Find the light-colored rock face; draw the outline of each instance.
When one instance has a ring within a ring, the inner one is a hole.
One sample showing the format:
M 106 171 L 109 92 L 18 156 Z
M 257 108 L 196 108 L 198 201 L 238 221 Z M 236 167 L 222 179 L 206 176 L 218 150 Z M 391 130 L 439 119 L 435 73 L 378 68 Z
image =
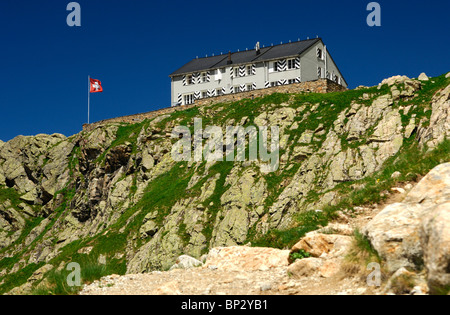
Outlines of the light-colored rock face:
M 428 175 L 423 178 L 415 188 L 411 190 L 402 203 L 398 203 L 388 206 L 365 227 L 364 231 L 373 246 L 386 261 L 387 270 L 394 272 L 401 268 L 408 268 L 420 270 L 424 266 L 427 270 L 429 287 L 436 292 L 450 283 L 449 255 L 450 251 L 450 162 L 434 168 Z
M 130 274 L 170 268 L 182 254 L 198 259 L 212 248 L 243 245 L 272 231 L 287 229 L 297 225 L 298 214 L 336 204 L 341 197 L 339 189 L 348 182 L 363 180 L 381 170 L 411 142 L 433 149 L 450 136 L 449 104 L 450 87 L 428 81 L 415 80 L 400 76 L 386 79 L 380 86 L 347 95 L 325 95 L 319 98 L 305 95 L 275 95 L 253 102 L 201 107 L 160 117 L 134 125 L 108 124 L 68 138 L 61 135 L 38 135 L 34 137 L 18 137 L 6 143 L 0 142 L 0 193 L 15 193 L 11 201 L 0 199 L 0 259 L 22 253 L 27 258 L 5 269 L 5 273 L 14 273 L 30 264 L 52 263 L 56 259 L 70 260 L 72 247 L 89 239 L 92 251 L 82 255 L 96 255 L 101 252 L 106 263 L 119 261 Z M 278 171 L 270 173 L 262 162 L 194 162 L 178 163 L 172 159 L 171 149 L 176 140 L 171 138 L 172 129 L 179 124 L 193 127 L 195 114 L 202 116 L 208 125 L 217 125 L 223 129 L 228 125 L 278 126 L 280 130 L 280 162 Z M 405 227 L 398 227 L 398 221 L 412 226 L 422 216 L 413 214 L 402 216 L 406 209 L 396 205 L 390 213 L 399 220 L 373 221 L 374 230 L 386 223 L 393 228 L 390 233 L 373 234 L 377 238 L 393 240 L 391 251 L 408 252 L 407 244 L 417 243 L 418 233 L 411 233 L 400 242 L 395 241 L 401 233 L 409 233 Z M 322 236 L 322 241 L 330 242 L 336 246 L 320 254 L 333 256 L 343 237 Z M 442 191 L 436 188 L 427 195 L 415 190 L 407 198 L 425 196 L 424 204 L 435 195 L 444 200 Z M 104 253 L 98 248 L 104 242 L 118 244 L 112 253 Z M 332 275 L 336 261 L 324 262 L 323 275 Z M 26 236 L 21 233 L 28 227 L 30 232 Z M 413 265 L 416 259 L 404 258 Z M 434 91 L 429 95 L 422 95 L 429 90 Z
M 313 232 L 308 234 L 297 243 L 291 250 L 291 252 L 296 252 L 302 250 L 308 253 L 312 256 L 317 258 L 322 257 L 343 257 L 345 253 L 349 250 L 352 242 L 352 238 L 348 236 L 340 235 L 328 234 L 324 234 Z
M 279 267 L 288 266 L 289 262 L 288 260 L 290 251 L 288 250 L 281 250 L 270 248 L 235 247 L 228 247 L 224 248 L 214 248 L 209 253 L 204 267 L 209 267 L 214 266 L 223 270 L 236 271 L 244 270 L 247 271 L 262 271 Z
M 390 272 L 394 272 L 398 269 L 402 267 L 416 268 L 416 264 L 421 262 L 420 260 L 423 255 L 418 227 L 421 219 L 423 209 L 418 205 L 397 203 L 387 207 L 365 227 L 365 232 L 375 249 L 386 261 L 387 268 Z
M 429 81 L 429 80 L 428 76 L 424 73 L 421 73 L 418 78 L 418 80 L 423 81 Z
M 329 278 L 335 276 L 340 272 L 343 261 L 348 254 L 354 242 L 352 236 L 337 234 L 324 234 L 319 231 L 315 231 L 307 234 L 296 244 L 291 248 L 290 261 L 295 253 L 302 253 L 308 257 L 290 262 L 292 262 L 288 269 L 288 273 L 295 279 L 301 279 L 307 277 L 319 276 L 323 278 Z M 338 226 L 334 226 L 336 228 L 335 233 L 340 231 L 346 234 L 351 234 L 353 232 L 347 231 L 348 227 L 343 228 Z M 330 225 L 329 229 L 333 229 L 334 225 Z
M 189 269 L 198 267 L 203 265 L 204 264 L 200 261 L 194 258 L 187 255 L 183 255 L 179 257 L 178 258 L 175 265 L 172 266 L 170 270 L 179 269 Z
M 445 288 L 450 284 L 450 202 L 446 202 L 434 207 L 421 222 L 421 244 L 424 250 L 424 262 L 428 272 L 428 285 L 432 292 L 433 293 L 443 293 L 439 290 Z
M 445 139 L 450 137 L 450 85 L 438 93 L 433 96 L 431 105 L 432 109 L 429 126 L 425 127 L 419 128 L 418 133 L 419 141 L 421 144 L 425 144 L 431 149 L 435 148 L 440 143 Z

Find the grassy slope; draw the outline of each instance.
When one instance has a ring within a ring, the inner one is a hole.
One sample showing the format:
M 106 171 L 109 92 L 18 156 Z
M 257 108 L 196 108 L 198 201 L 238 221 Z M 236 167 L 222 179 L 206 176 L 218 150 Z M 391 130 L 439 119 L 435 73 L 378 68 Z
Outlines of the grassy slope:
M 124 252 L 129 234 L 139 229 L 146 214 L 157 209 L 159 214 L 157 220 L 160 225 L 170 209 L 178 200 L 197 195 L 206 178 L 203 179 L 190 190 L 185 190 L 193 174 L 193 170 L 187 167 L 185 163 L 177 163 L 172 169 L 149 184 L 142 199 L 135 205 L 128 209 L 116 223 L 108 228 L 108 233 L 77 241 L 63 248 L 61 254 L 49 262 L 55 266 L 72 261 L 77 261 L 85 272 L 83 278 L 86 283 L 108 274 L 124 274 L 126 270 L 126 258 L 109 259 L 107 265 L 101 267 L 98 263 L 98 256 L 103 255 L 114 256 L 115 253 Z M 414 140 L 407 140 L 398 154 L 387 161 L 381 171 L 358 182 L 365 188 L 355 192 L 350 186 L 356 182 L 339 184 L 334 190 L 345 196 L 338 205 L 324 209 L 322 213 L 311 212 L 299 214 L 296 226 L 286 231 L 274 230 L 263 236 L 256 236 L 253 230 L 248 235 L 254 246 L 266 246 L 282 248 L 288 247 L 307 232 L 327 224 L 337 210 L 380 201 L 380 192 L 389 188 L 403 181 L 411 180 L 420 175 L 424 175 L 435 166 L 448 160 L 450 149 L 449 141 L 444 142 L 437 150 L 426 153 L 420 150 Z M 303 94 L 297 95 L 275 94 L 253 100 L 244 100 L 229 104 L 217 104 L 208 108 L 215 113 L 211 116 L 203 115 L 203 125 L 222 125 L 231 118 L 238 122 L 244 117 L 249 117 L 247 125 L 252 124 L 263 107 L 273 109 L 278 107 L 283 103 L 290 102 L 290 107 L 297 108 L 309 103 L 305 111 L 314 104 L 321 104 L 296 130 L 290 131 L 291 140 L 298 139 L 305 130 L 314 130 L 321 124 L 330 127 L 340 112 L 349 106 L 353 100 L 368 106 L 376 96 L 388 93 L 388 89 L 385 85 L 380 91 L 375 87 L 366 89 L 326 94 Z M 429 117 L 432 111 L 424 112 L 424 105 L 429 104 L 432 96 L 437 90 L 449 84 L 450 80 L 440 77 L 431 79 L 436 83 L 427 82 L 414 100 L 400 103 L 393 106 L 418 105 L 415 109 L 402 116 L 402 120 L 406 125 L 414 113 L 418 118 Z M 231 162 L 215 163 L 209 171 L 208 177 L 221 174 L 212 197 L 205 201 L 205 205 L 213 204 L 208 213 L 210 222 L 214 222 L 220 206 L 220 198 L 227 188 L 223 183 L 233 166 Z M 300 164 L 296 163 L 289 171 L 272 173 L 264 176 L 269 188 L 269 195 L 265 202 L 267 208 L 276 200 L 281 192 L 279 183 L 294 176 Z M 101 164 L 108 151 L 115 146 L 129 142 L 135 147 L 136 139 L 140 131 L 148 126 L 149 121 L 138 124 L 124 125 L 117 130 L 117 138 L 108 150 L 96 161 Z M 0 277 L 0 294 L 24 283 L 31 274 L 44 264 L 33 264 L 11 275 Z M 49 278 L 51 285 L 46 289 L 35 292 L 42 294 L 71 294 L 77 292 L 63 285 L 65 275 L 70 272 L 64 270 L 57 272 L 52 272 Z M 200 109 L 194 108 L 185 111 L 175 112 L 168 118 L 158 123 L 157 127 L 162 127 L 168 122 L 178 118 L 180 124 L 190 123 L 193 117 L 201 116 Z M 11 269 L 37 241 L 10 258 L 6 258 L 0 261 L 0 270 Z M 53 223 L 62 214 L 73 197 L 74 192 L 68 188 L 63 193 L 65 201 L 52 216 Z M 17 202 L 18 198 L 13 191 L 1 189 L 0 194 L 0 201 L 7 199 Z M 20 241 L 22 241 L 28 232 L 43 219 L 39 218 L 28 222 Z M 78 161 L 78 151 L 74 149 L 71 165 L 71 174 Z M 78 249 L 91 245 L 94 249 L 88 254 L 79 254 Z M 209 242 L 212 234 L 212 226 L 206 226 L 203 232 Z M 365 93 L 371 93 L 375 96 L 365 102 L 358 99 Z M 182 239 L 188 241 L 189 236 L 181 225 L 179 233 Z M 402 176 L 394 180 L 390 175 L 395 171 L 400 171 Z M 364 139 L 359 144 L 347 143 L 344 136 L 342 142 L 343 146 L 364 144 Z M 324 139 L 319 139 L 315 143 L 318 149 Z M 131 217 L 132 219 L 126 228 L 121 229 Z M 311 199 L 319 199 L 321 195 L 315 194 Z M 295 119 L 301 121 L 302 115 Z

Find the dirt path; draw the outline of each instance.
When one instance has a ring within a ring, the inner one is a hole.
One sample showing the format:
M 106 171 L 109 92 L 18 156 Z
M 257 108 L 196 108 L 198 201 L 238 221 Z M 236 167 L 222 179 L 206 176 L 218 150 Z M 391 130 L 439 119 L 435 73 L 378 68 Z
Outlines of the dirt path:
M 334 278 L 326 279 L 318 277 L 311 277 L 299 280 L 292 279 L 288 276 L 287 267 L 263 271 L 257 271 L 247 272 L 212 270 L 208 268 L 200 268 L 189 270 L 175 270 L 167 272 L 155 272 L 147 274 L 119 276 L 109 276 L 84 288 L 80 295 L 335 295 L 339 294 L 354 295 L 368 294 L 372 292 L 362 283 L 356 279 L 346 279 Z
M 349 277 L 342 273 L 326 278 L 314 274 L 310 276 L 298 279 L 290 277 L 287 265 L 268 268 L 264 266 L 259 269 L 245 267 L 232 269 L 228 268 L 228 264 L 226 262 L 219 266 L 208 264 L 202 267 L 187 270 L 177 269 L 165 272 L 155 272 L 144 274 L 119 276 L 115 275 L 106 277 L 87 286 L 82 290 L 81 295 L 350 295 L 379 294 L 381 290 L 368 287 L 362 278 Z M 352 231 L 356 228 L 360 229 L 382 210 L 388 204 L 401 201 L 406 194 L 392 193 L 383 205 L 374 205 L 367 207 L 356 208 L 354 213 L 342 213 L 335 224 Z M 232 257 L 227 261 L 232 264 L 237 260 Z

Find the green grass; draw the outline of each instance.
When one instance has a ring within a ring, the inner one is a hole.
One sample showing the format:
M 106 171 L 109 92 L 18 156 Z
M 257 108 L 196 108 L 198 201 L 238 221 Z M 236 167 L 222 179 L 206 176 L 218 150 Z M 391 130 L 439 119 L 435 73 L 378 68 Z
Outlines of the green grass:
M 193 188 L 187 189 L 188 184 L 195 172 L 203 174 L 205 163 L 188 168 L 186 162 L 173 164 L 169 170 L 151 182 L 145 190 L 142 199 L 125 211 L 116 222 L 97 235 L 68 244 L 61 251 L 50 263 L 57 267 L 63 262 L 78 262 L 82 266 L 84 282 L 90 282 L 109 274 L 124 274 L 126 270 L 126 258 L 117 259 L 113 258 L 116 253 L 125 253 L 129 241 L 139 230 L 146 215 L 157 210 L 156 222 L 161 229 L 175 202 L 185 199 L 198 197 L 207 180 L 219 174 L 213 194 L 203 202 L 207 223 L 202 232 L 209 243 L 212 238 L 214 225 L 222 209 L 221 197 L 229 187 L 225 185 L 226 178 L 237 164 L 233 162 L 216 162 Z M 399 183 L 416 180 L 437 165 L 450 160 L 450 141 L 446 140 L 435 150 L 427 153 L 427 148 L 420 149 L 413 137 L 405 141 L 401 151 L 384 164 L 382 170 L 362 180 L 338 184 L 334 189 L 341 197 L 337 205 L 324 207 L 320 212 L 302 212 L 296 215 L 294 224 L 287 230 L 270 230 L 266 235 L 259 235 L 256 231 L 256 225 L 250 228 L 247 239 L 255 246 L 265 246 L 288 249 L 307 233 L 326 225 L 335 218 L 338 210 L 352 210 L 355 206 L 383 202 L 383 197 L 379 194 Z M 311 148 L 318 150 L 339 114 L 355 101 L 363 106 L 369 106 L 376 97 L 390 93 L 390 88 L 385 84 L 380 90 L 376 87 L 324 94 L 311 93 L 287 94 L 276 93 L 252 100 L 250 99 L 175 112 L 154 126 L 164 130 L 168 123 L 175 122 L 179 125 L 192 125 L 195 117 L 203 118 L 203 127 L 210 125 L 222 125 L 232 119 L 238 124 L 243 117 L 249 117 L 246 126 L 251 125 L 262 112 L 270 112 L 280 108 L 282 103 L 288 103 L 291 108 L 306 107 L 293 118 L 300 126 L 295 130 L 285 130 L 289 136 L 288 147 L 292 152 L 303 132 L 316 129 L 322 123 L 325 133 L 312 141 Z M 0 261 L 0 269 L 10 269 L 23 258 L 28 259 L 28 254 L 54 226 L 57 221 L 69 214 L 70 203 L 74 197 L 87 193 L 74 188 L 75 177 L 84 178 L 79 169 L 82 149 L 75 147 L 69 160 L 70 182 L 64 190 L 57 193 L 64 195 L 64 201 L 50 216 L 50 222 L 44 231 L 27 247 L 15 252 L 13 257 L 5 258 Z M 424 83 L 422 88 L 413 99 L 401 99 L 394 107 L 414 105 L 407 115 L 400 111 L 404 127 L 415 114 L 417 123 L 421 118 L 430 118 L 431 110 L 426 111 L 432 97 L 438 90 L 449 84 L 450 80 L 441 76 Z M 264 202 L 266 214 L 301 167 L 303 161 L 291 161 L 292 169 L 261 175 L 267 183 L 268 195 Z M 137 153 L 137 137 L 143 128 L 148 128 L 150 120 L 135 124 L 123 124 L 117 128 L 115 141 L 92 163 L 102 167 L 111 149 L 129 142 L 132 147 L 132 155 Z M 73 290 L 64 284 L 67 273 L 63 271 L 49 273 L 50 288 L 38 288 L 34 293 L 57 294 L 76 294 L 77 290 Z M 0 294 L 24 283 L 31 274 L 41 266 L 32 264 L 14 274 L 1 277 Z M 20 196 L 14 189 L 0 187 L 0 202 L 10 200 L 14 208 L 21 203 Z M 184 246 L 188 245 L 191 237 L 187 218 L 181 215 L 179 219 L 178 232 Z M 14 246 L 23 242 L 27 234 L 41 222 L 44 218 L 34 218 L 27 221 L 21 236 Z M 322 193 L 314 189 L 302 200 L 303 204 L 318 201 L 329 190 Z M 347 141 L 344 134 L 341 138 L 343 150 L 350 148 L 356 149 L 367 140 Z M 370 243 L 360 235 L 354 234 L 360 250 L 371 252 Z M 87 246 L 94 247 L 89 255 L 79 254 L 77 250 Z M 130 196 L 137 192 L 137 177 L 134 175 Z M 107 256 L 107 264 L 100 266 L 97 262 L 99 255 Z M 391 174 L 396 171 L 403 173 L 400 178 L 392 179 Z M 138 247 L 144 244 L 145 240 L 138 239 L 133 245 Z M 362 100 L 363 93 L 371 94 L 370 99 Z M 320 104 L 315 111 L 310 110 L 315 104 Z M 359 185 L 362 189 L 355 190 L 353 185 Z M 9 247 L 0 251 L 4 253 L 13 247 Z M 318 187 L 319 178 L 312 184 Z M 298 254 L 306 257 L 307 252 Z M 207 245 L 202 251 L 208 251 Z
M 101 154 L 97 158 L 94 162 L 96 164 L 103 164 L 105 160 L 106 155 L 114 148 L 121 145 L 125 144 L 127 142 L 131 143 L 132 147 L 132 154 L 135 154 L 137 151 L 137 139 L 140 133 L 143 128 L 147 128 L 149 124 L 149 120 L 145 120 L 135 124 L 122 124 L 118 129 L 116 133 L 116 137 L 109 147 Z
M 51 270 L 45 277 L 45 281 L 36 285 L 31 294 L 36 295 L 75 295 L 79 293 L 84 285 L 89 284 L 101 278 L 115 273 L 113 269 L 108 265 L 103 265 L 92 259 L 87 258 L 80 262 L 80 286 L 73 286 L 69 285 L 68 279 L 73 280 L 73 270 L 65 268 L 61 270 Z
M 225 185 L 226 178 L 231 171 L 234 166 L 234 162 L 227 162 L 219 162 L 213 165 L 210 169 L 210 174 L 216 177 L 216 174 L 220 174 L 220 176 L 216 183 L 215 189 L 212 195 L 207 199 L 203 202 L 203 206 L 207 209 L 208 220 L 211 224 L 206 225 L 202 232 L 206 238 L 208 244 L 212 237 L 213 229 L 213 225 L 216 221 L 217 215 L 221 209 L 221 197 L 229 187 Z M 205 251 L 207 250 L 205 247 Z
M 432 293 L 433 295 L 446 296 L 450 295 L 450 284 L 445 286 L 433 287 L 432 289 Z
M 296 252 L 291 253 L 289 258 L 291 262 L 296 262 L 294 261 L 299 260 L 312 257 L 311 254 L 302 249 Z
M 410 139 L 404 146 L 397 155 L 389 159 L 384 165 L 382 170 L 360 181 L 343 183 L 334 188 L 343 197 L 337 205 L 324 207 L 321 212 L 312 211 L 300 213 L 297 218 L 296 222 L 296 226 L 286 230 L 271 230 L 265 235 L 249 234 L 249 239 L 253 246 L 260 247 L 290 248 L 302 237 L 307 233 L 327 225 L 331 221 L 336 218 L 336 212 L 343 209 L 352 210 L 354 207 L 381 202 L 385 198 L 380 195 L 383 191 L 388 190 L 401 182 L 415 180 L 420 176 L 424 176 L 432 169 L 438 165 L 449 161 L 450 157 L 450 140 L 446 140 L 442 143 L 434 150 L 427 152 L 427 148 L 420 149 L 417 143 Z M 390 176 L 396 171 L 400 171 L 403 174 L 398 178 L 394 179 Z M 362 184 L 363 188 L 359 190 L 355 190 L 351 185 L 356 184 Z
M 4 293 L 8 292 L 14 288 L 18 287 L 26 283 L 27 279 L 38 269 L 44 265 L 44 263 L 42 263 L 36 264 L 32 263 L 20 269 L 15 273 L 9 275 L 2 280 L 3 282 L 0 286 L 0 294 L 4 294 Z
M 381 259 L 378 253 L 373 247 L 369 239 L 362 234 L 359 230 L 355 230 L 353 235 L 357 248 L 361 251 L 368 253 L 369 256 L 371 260 L 375 258 L 377 262 L 378 260 L 380 263 Z

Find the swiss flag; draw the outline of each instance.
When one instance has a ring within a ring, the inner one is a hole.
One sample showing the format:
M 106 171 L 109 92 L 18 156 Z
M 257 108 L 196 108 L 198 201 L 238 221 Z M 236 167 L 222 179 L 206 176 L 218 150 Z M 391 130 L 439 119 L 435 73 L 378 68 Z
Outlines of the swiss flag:
M 102 89 L 101 81 L 94 79 L 91 78 L 90 81 L 90 93 L 96 93 L 103 92 L 103 87 Z

